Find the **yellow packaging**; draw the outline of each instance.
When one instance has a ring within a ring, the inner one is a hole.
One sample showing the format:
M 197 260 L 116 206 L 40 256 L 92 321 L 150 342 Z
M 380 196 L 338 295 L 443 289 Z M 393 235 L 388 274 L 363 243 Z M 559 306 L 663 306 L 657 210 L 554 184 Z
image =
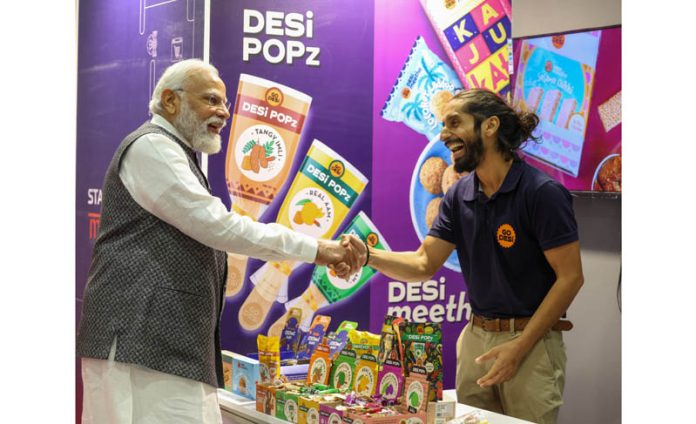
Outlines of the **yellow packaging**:
M 280 376 L 280 362 L 279 341 L 279 337 L 269 337 L 262 335 L 257 335 L 257 343 L 259 358 L 259 371 L 260 383 L 264 385 L 272 385 Z
M 366 177 L 337 153 L 318 140 L 314 140 L 289 190 L 277 216 L 277 222 L 301 233 L 317 238 L 331 238 L 343 221 L 368 182 Z M 287 301 L 287 284 L 289 276 L 299 263 L 295 261 L 267 262 L 249 278 L 256 286 L 239 310 L 239 322 L 246 331 L 255 331 L 264 323 L 271 305 L 277 299 L 283 302 Z
M 378 374 L 378 365 L 376 357 L 374 355 L 364 354 L 358 360 L 355 367 L 355 376 L 353 384 L 353 389 L 359 396 L 371 396 L 375 394 L 376 390 L 376 385 Z
M 350 330 L 348 334 L 349 344 L 347 344 L 346 349 L 355 351 L 357 359 L 359 358 L 364 354 L 368 354 L 377 357 L 379 353 L 380 345 L 380 335 L 375 334 L 365 331 Z

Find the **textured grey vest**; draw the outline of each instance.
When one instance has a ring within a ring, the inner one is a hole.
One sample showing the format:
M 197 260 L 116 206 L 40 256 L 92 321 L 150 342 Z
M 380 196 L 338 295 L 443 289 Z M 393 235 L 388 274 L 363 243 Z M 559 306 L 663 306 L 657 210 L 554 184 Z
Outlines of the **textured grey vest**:
M 199 168 L 195 152 L 172 134 L 157 125 L 146 123 L 122 140 L 108 168 L 104 182 L 101 220 L 84 295 L 81 320 L 77 340 L 77 355 L 107 360 L 113 340 L 117 337 L 116 361 L 141 365 L 159 371 L 203 382 L 218 387 L 224 387 L 219 342 L 219 322 L 223 307 L 226 275 L 226 254 L 201 244 L 150 213 L 137 204 L 128 192 L 118 175 L 122 157 L 135 140 L 148 133 L 162 134 L 181 146 L 187 154 L 190 168 L 204 187 L 210 192 L 207 180 Z

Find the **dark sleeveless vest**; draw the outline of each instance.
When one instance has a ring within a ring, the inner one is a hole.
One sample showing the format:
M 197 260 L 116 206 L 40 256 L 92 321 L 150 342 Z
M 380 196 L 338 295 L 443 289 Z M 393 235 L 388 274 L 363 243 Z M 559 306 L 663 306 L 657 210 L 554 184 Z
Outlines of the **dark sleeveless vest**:
M 224 387 L 219 342 L 219 323 L 223 307 L 227 266 L 225 253 L 203 245 L 150 213 L 136 203 L 119 178 L 121 159 L 132 143 L 145 134 L 154 133 L 162 134 L 181 146 L 187 154 L 190 168 L 204 187 L 210 192 L 208 182 L 199 167 L 195 152 L 175 136 L 155 124 L 145 123 L 121 142 L 108 168 L 104 181 L 101 219 L 84 296 L 82 314 L 77 339 L 77 355 L 107 360 L 113 340 L 117 337 L 116 361 L 135 364 L 220 387 Z

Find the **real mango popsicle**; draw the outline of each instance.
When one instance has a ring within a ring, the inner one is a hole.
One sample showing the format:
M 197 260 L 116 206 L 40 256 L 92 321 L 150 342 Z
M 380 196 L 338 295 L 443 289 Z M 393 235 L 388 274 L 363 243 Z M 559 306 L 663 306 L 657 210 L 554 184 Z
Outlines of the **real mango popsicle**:
M 369 180 L 343 157 L 315 138 L 290 188 L 278 213 L 277 222 L 299 232 L 318 238 L 331 238 L 347 215 L 349 210 L 362 192 Z M 246 331 L 253 331 L 259 328 L 266 319 L 268 311 L 283 287 L 288 281 L 290 274 L 300 264 L 295 261 L 273 261 L 265 264 L 251 276 L 251 281 L 256 285 L 239 310 L 239 322 Z
M 312 318 L 317 310 L 327 305 L 336 303 L 347 299 L 370 281 L 377 271 L 369 266 L 365 266 L 358 272 L 350 276 L 347 280 L 339 278 L 333 271 L 325 266 L 316 266 L 313 272 L 311 283 L 303 294 L 285 304 L 286 310 L 293 308 L 299 308 L 302 312 L 302 320 L 299 325 L 305 331 L 309 328 Z M 371 247 L 375 249 L 390 250 L 389 246 L 374 224 L 364 212 L 360 211 L 342 234 L 352 234 L 364 241 Z M 287 312 L 269 328 L 268 335 L 273 336 L 279 335 L 286 321 Z
M 227 151 L 225 171 L 228 190 L 234 211 L 258 220 L 283 186 L 296 155 L 297 147 L 312 98 L 303 93 L 272 81 L 241 73 L 236 98 Z M 228 253 L 228 272 L 226 296 L 233 296 L 242 289 L 248 257 L 241 255 Z

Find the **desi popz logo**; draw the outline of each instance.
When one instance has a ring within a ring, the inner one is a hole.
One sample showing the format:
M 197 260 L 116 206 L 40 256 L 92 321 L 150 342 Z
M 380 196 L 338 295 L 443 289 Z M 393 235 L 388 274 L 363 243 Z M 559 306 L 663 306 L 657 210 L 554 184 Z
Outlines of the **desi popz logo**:
M 500 246 L 504 248 L 508 248 L 512 247 L 515 243 L 516 239 L 516 234 L 512 226 L 508 224 L 503 224 L 499 226 L 496 234 L 496 238 Z

